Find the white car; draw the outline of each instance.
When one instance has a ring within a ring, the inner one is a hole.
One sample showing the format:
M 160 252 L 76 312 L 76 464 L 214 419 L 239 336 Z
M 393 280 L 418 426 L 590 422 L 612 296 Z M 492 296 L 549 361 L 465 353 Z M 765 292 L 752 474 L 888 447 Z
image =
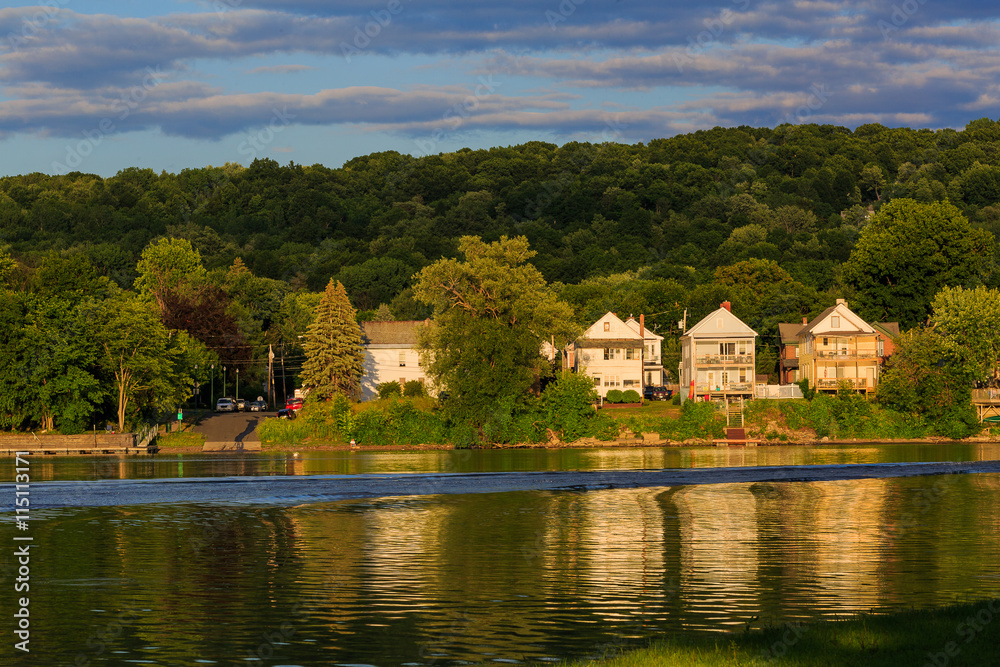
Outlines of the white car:
M 233 412 L 237 411 L 237 404 L 233 398 L 225 397 L 217 399 L 215 410 L 217 412 Z

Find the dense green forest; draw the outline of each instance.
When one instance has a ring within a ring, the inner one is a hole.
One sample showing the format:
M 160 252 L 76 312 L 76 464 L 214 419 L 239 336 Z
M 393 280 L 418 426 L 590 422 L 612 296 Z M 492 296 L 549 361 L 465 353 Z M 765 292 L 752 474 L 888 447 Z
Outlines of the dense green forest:
M 123 318 L 133 298 L 152 304 L 177 359 L 203 355 L 193 379 L 218 384 L 223 364 L 230 384 L 239 368 L 244 385 L 258 393 L 269 349 L 278 350 L 291 376 L 302 356 L 297 342 L 330 278 L 342 282 L 361 317 L 424 318 L 431 311 L 412 297 L 412 276 L 439 258 L 455 256 L 461 236 L 525 236 L 536 253 L 532 262 L 585 326 L 607 311 L 646 314 L 649 327 L 669 338 L 686 312 L 690 324 L 729 298 L 737 314 L 760 333 L 759 371 L 774 371 L 778 323 L 815 315 L 841 295 L 870 320 L 899 320 L 907 329 L 924 321 L 942 280 L 910 280 L 913 293 L 927 292 L 916 306 L 873 296 L 858 268 L 847 264 L 872 215 L 892 200 L 951 203 L 962 223 L 946 232 L 955 235 L 952 261 L 967 268 L 947 275 L 946 284 L 998 286 L 995 237 L 1000 233 L 1000 123 L 981 118 L 959 131 L 861 126 L 855 130 L 827 125 L 720 128 L 635 145 L 531 142 L 520 146 L 461 151 L 418 158 L 389 151 L 356 158 L 338 169 L 265 160 L 157 174 L 148 169 L 128 168 L 109 178 L 76 172 L 56 177 L 38 173 L 0 178 L 0 247 L 11 261 L 0 267 L 5 284 L 0 327 L 8 380 L 29 392 L 3 401 L 0 426 L 13 427 L 53 421 L 18 406 L 59 364 L 59 340 L 72 341 L 87 330 L 97 304 L 119 303 L 113 311 Z M 107 346 L 76 351 L 91 361 L 94 381 L 62 389 L 81 403 L 62 420 L 86 428 L 100 415 L 121 412 L 103 386 L 114 378 Z M 49 326 L 54 367 L 24 346 L 28 329 Z M 917 261 L 927 248 L 906 245 L 878 242 Z M 171 336 L 183 330 L 204 349 Z M 124 411 L 155 409 L 154 401 Z

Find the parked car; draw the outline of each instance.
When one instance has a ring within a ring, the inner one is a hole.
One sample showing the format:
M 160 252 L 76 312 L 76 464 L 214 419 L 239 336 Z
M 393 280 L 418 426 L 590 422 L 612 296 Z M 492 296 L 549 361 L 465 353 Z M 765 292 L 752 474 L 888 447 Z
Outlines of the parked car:
M 217 400 L 215 411 L 218 412 L 234 412 L 238 409 L 235 400 L 229 397 L 222 397 Z
M 287 419 L 291 420 L 296 418 L 296 411 L 292 409 L 286 408 L 282 408 L 277 411 L 277 417 L 280 419 Z
M 293 397 L 287 399 L 285 407 L 290 410 L 296 411 L 301 410 L 304 402 L 304 399 L 297 397 Z
M 643 393 L 644 399 L 648 401 L 653 400 L 669 400 L 672 396 L 672 390 L 661 386 L 646 386 Z
M 245 399 L 240 398 L 236 398 L 235 400 L 237 411 L 244 412 L 247 408 Z
M 266 401 L 260 400 L 250 402 L 249 407 L 249 411 L 254 412 L 266 412 L 268 407 Z

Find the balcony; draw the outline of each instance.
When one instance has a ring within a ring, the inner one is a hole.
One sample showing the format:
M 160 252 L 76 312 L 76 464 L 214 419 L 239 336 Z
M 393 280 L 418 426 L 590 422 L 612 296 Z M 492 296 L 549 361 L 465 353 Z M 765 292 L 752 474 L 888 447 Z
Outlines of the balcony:
M 816 357 L 822 359 L 853 360 L 854 359 L 876 359 L 875 350 L 817 350 Z
M 754 365 L 754 360 L 753 355 L 747 354 L 743 355 L 704 355 L 696 357 L 696 363 L 702 365 Z
M 849 383 L 854 390 L 866 390 L 874 386 L 870 387 L 866 378 L 823 378 L 816 381 L 816 388 L 822 390 L 837 390 L 841 382 Z
M 696 394 L 703 395 L 701 394 L 722 393 L 728 392 L 731 393 L 751 393 L 753 389 L 752 383 L 747 382 L 732 382 L 724 384 L 717 383 L 713 385 L 706 383 L 696 383 L 695 388 Z

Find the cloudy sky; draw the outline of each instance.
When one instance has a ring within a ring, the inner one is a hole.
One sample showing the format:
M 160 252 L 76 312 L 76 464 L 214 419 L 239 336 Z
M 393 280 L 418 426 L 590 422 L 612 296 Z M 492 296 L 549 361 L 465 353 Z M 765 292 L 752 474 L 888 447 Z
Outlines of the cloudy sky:
M 1000 115 L 1000 4 L 978 0 L 795 0 L 711 0 L 704 2 L 665 0 L 333 0 L 48 0 L 47 5 L 0 8 L 0 174 L 78 170 L 109 176 L 130 165 L 170 171 L 268 157 L 283 163 L 339 165 L 356 156 L 387 149 L 417 155 L 530 141 L 643 141 L 716 126 L 819 122 L 855 127 L 868 122 L 929 128 L 962 127 L 970 119 Z

